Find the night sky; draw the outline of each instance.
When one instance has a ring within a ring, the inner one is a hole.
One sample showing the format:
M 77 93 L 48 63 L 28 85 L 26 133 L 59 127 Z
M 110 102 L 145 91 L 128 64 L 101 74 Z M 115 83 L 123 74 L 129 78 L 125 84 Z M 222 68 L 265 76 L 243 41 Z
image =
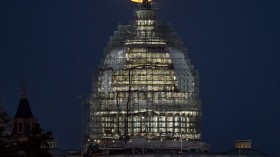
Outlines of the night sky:
M 200 96 L 202 101 L 203 119 L 202 125 L 203 133 L 203 141 L 210 144 L 213 152 L 222 152 L 233 148 L 235 139 L 253 139 L 253 147 L 270 154 L 280 154 L 280 122 L 280 71 L 280 0 L 161 0 L 159 18 L 166 23 L 170 23 L 180 36 L 189 52 L 189 56 L 196 69 L 200 70 Z M 33 113 L 45 130 L 51 130 L 59 142 L 59 147 L 65 149 L 80 149 L 80 103 L 79 96 L 89 94 L 91 90 L 91 84 L 92 74 L 97 68 L 103 55 L 103 50 L 119 23 L 126 24 L 133 19 L 133 9 L 137 6 L 127 0 L 26 0 L 0 0 L 0 93 L 2 104 L 11 116 L 14 116 L 18 105 L 21 92 L 21 83 L 24 78 L 27 83 L 27 92 Z

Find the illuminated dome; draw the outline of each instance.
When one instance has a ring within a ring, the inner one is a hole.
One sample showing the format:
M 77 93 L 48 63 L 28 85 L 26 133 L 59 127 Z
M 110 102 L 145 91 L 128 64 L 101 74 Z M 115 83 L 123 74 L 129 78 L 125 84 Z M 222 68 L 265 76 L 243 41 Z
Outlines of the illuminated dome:
M 185 141 L 199 141 L 201 137 L 200 123 L 201 117 L 201 110 L 199 96 L 199 92 L 198 73 L 193 67 L 186 55 L 186 52 L 180 39 L 170 26 L 161 24 L 157 19 L 156 14 L 156 10 L 151 1 L 144 0 L 135 11 L 135 21 L 130 25 L 119 25 L 111 38 L 105 51 L 104 60 L 102 61 L 96 74 L 93 78 L 93 90 L 90 100 L 90 134 L 89 141 L 98 141 L 98 142 L 123 140 L 124 141 L 140 139 L 157 142 L 157 141 L 181 139 Z

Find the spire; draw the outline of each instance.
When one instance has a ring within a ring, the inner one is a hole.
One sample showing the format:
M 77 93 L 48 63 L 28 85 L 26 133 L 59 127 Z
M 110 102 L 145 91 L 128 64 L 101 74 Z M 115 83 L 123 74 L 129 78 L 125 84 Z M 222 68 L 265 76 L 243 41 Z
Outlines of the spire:
M 20 102 L 16 113 L 15 118 L 32 118 L 33 116 L 28 100 L 26 92 L 26 85 L 25 81 L 22 81 L 22 93 L 20 98 Z
M 27 99 L 26 88 L 26 83 L 24 79 L 22 82 L 22 92 L 21 99 Z

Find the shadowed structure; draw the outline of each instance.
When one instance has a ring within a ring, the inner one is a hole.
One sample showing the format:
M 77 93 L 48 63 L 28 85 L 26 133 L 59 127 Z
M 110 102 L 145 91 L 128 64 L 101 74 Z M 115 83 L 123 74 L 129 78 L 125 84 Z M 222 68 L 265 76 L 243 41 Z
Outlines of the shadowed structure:
M 19 138 L 19 139 L 26 140 L 29 135 L 31 134 L 32 130 L 35 126 L 36 123 L 37 125 L 37 121 L 33 115 L 32 111 L 29 104 L 26 92 L 26 86 L 24 81 L 23 80 L 22 89 L 22 93 L 17 111 L 13 121 L 14 125 L 12 135 Z

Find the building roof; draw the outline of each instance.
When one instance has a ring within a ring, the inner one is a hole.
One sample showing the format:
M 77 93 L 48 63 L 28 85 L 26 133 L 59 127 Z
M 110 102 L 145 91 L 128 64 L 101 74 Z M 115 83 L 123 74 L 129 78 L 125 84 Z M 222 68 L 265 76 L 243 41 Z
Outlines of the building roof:
M 30 107 L 26 93 L 25 81 L 24 83 L 23 81 L 22 88 L 22 93 L 19 104 L 16 114 L 14 118 L 16 119 L 18 118 L 22 118 L 26 119 L 33 118 L 33 114 Z
M 269 156 L 269 155 L 263 152 L 253 149 L 234 149 L 227 151 L 223 154 L 228 155 L 238 155 L 253 156 Z
M 21 98 L 20 101 L 16 114 L 14 118 L 16 119 L 18 118 L 22 118 L 26 119 L 33 118 L 33 114 L 29 105 L 28 99 Z

